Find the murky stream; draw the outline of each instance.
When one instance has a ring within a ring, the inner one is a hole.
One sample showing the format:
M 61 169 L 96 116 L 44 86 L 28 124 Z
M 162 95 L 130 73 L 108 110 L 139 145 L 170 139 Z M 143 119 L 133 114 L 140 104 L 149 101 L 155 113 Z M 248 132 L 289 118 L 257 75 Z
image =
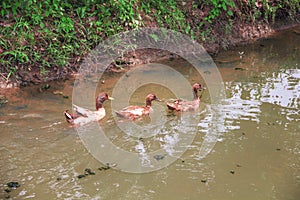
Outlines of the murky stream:
M 153 113 L 150 122 L 148 118 L 134 122 L 153 134 L 148 137 L 126 134 L 117 124 L 122 123 L 126 127 L 126 122 L 120 122 L 112 112 L 111 102 L 103 103 L 108 115 L 99 123 L 104 131 L 107 139 L 120 148 L 139 156 L 140 164 L 150 168 L 154 165 L 161 166 L 159 170 L 146 173 L 128 173 L 121 169 L 122 161 L 127 159 L 110 151 L 98 152 L 105 155 L 112 168 L 104 170 L 106 163 L 101 163 L 90 154 L 83 144 L 75 129 L 67 124 L 62 113 L 66 109 L 71 109 L 73 82 L 72 78 L 66 82 L 50 83 L 50 89 L 33 86 L 10 92 L 2 90 L 9 102 L 0 106 L 0 150 L 1 160 L 0 199 L 10 198 L 15 199 L 231 199 L 284 199 L 295 200 L 300 198 L 300 68 L 300 38 L 299 27 L 281 32 L 246 46 L 240 46 L 232 50 L 220 53 L 215 60 L 223 79 L 227 95 L 220 105 L 211 105 L 209 91 L 203 92 L 200 111 L 182 115 L 168 113 L 163 103 L 153 102 Z M 144 104 L 145 95 L 152 92 L 162 99 L 174 98 L 174 94 L 166 88 L 156 84 L 148 84 L 137 89 L 130 100 L 130 104 Z M 184 60 L 173 60 L 162 63 L 180 71 L 190 82 L 203 81 Z M 104 74 L 105 84 L 99 84 L 99 90 L 112 94 L 114 86 L 121 76 L 120 74 Z M 17 181 L 21 186 L 6 193 L 6 182 Z M 88 167 L 96 174 L 78 178 Z M 136 161 L 132 159 L 128 166 L 136 166 Z M 212 113 L 217 117 L 212 125 Z M 179 143 L 186 137 L 191 141 Z M 214 145 L 206 144 L 202 141 L 209 141 Z M 155 126 L 160 120 L 165 123 Z M 88 125 L 86 130 L 93 127 Z M 151 71 L 155 75 L 155 70 Z

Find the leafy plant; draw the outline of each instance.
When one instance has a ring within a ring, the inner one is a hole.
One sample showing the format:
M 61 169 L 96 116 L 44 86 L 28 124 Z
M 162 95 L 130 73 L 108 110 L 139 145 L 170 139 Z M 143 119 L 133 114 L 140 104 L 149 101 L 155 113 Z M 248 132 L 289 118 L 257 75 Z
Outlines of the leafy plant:
M 212 5 L 212 9 L 210 11 L 208 16 L 204 18 L 204 19 L 210 23 L 217 17 L 219 16 L 222 11 L 225 11 L 228 17 L 231 18 L 229 17 L 233 16 L 233 11 L 229 8 L 234 8 L 235 6 L 235 2 L 234 4 L 233 0 L 211 0 L 210 3 Z
M 253 23 L 263 20 L 269 22 L 274 22 L 279 12 L 292 19 L 299 13 L 299 0 L 284 1 L 268 0 L 257 1 L 253 0 L 212 0 L 208 2 L 203 0 L 194 1 L 152 0 L 63 0 L 1 0 L 0 5 L 1 26 L 0 31 L 0 75 L 10 78 L 19 78 L 16 71 L 27 69 L 29 66 L 39 72 L 42 76 L 47 77 L 52 68 L 65 68 L 75 64 L 101 41 L 120 32 L 146 26 L 146 21 L 159 26 L 182 32 L 201 42 L 213 41 L 218 40 L 211 34 L 214 25 L 218 23 L 219 18 L 226 20 L 227 24 L 223 24 L 222 28 L 226 34 L 230 34 L 235 18 L 238 14 L 239 20 L 247 20 Z M 204 7 L 209 10 L 202 18 L 198 18 L 188 21 L 189 12 L 198 11 Z M 186 3 L 191 3 L 191 10 L 187 11 Z M 154 40 L 159 40 L 158 36 L 149 36 Z M 262 2 L 258 7 L 257 2 Z M 124 41 L 120 40 L 120 45 Z M 129 45 L 129 49 L 134 47 Z

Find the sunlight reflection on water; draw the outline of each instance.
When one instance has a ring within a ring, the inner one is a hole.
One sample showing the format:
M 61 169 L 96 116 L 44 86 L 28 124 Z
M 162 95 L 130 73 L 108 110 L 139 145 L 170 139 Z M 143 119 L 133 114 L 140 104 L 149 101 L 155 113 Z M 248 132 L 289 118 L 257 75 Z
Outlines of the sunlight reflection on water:
M 121 148 L 137 155 L 139 164 L 149 167 L 171 161 L 169 157 L 176 156 L 180 157 L 174 164 L 164 169 L 151 173 L 140 175 L 129 175 L 118 170 L 110 170 L 105 172 L 97 170 L 101 165 L 86 151 L 72 129 L 68 127 L 60 112 L 71 103 L 58 100 L 54 101 L 46 97 L 53 94 L 38 94 L 39 100 L 27 98 L 25 103 L 11 101 L 1 112 L 1 144 L 0 151 L 2 158 L 1 166 L 3 180 L 1 184 L 0 199 L 4 196 L 4 184 L 9 181 L 14 180 L 21 182 L 21 187 L 10 194 L 13 199 L 25 199 L 29 198 L 38 199 L 111 199 L 118 196 L 124 199 L 163 199 L 163 197 L 179 198 L 183 197 L 174 192 L 174 188 L 183 188 L 189 192 L 182 191 L 183 195 L 189 194 L 195 199 L 201 195 L 205 198 L 212 199 L 218 199 L 218 191 L 230 191 L 230 197 L 242 198 L 242 194 L 246 195 L 251 194 L 251 198 L 268 197 L 272 195 L 278 199 L 285 199 L 297 192 L 299 184 L 299 162 L 300 146 L 299 139 L 300 69 L 282 69 L 275 72 L 271 69 L 265 72 L 255 74 L 255 77 L 232 77 L 242 81 L 225 81 L 227 97 L 221 104 L 215 105 L 208 104 L 205 98 L 202 104 L 206 108 L 206 113 L 200 113 L 195 119 L 181 118 L 166 116 L 170 121 L 158 126 L 148 126 L 145 130 L 152 129 L 153 136 L 140 139 L 131 135 L 122 134 L 114 128 L 114 122 L 109 116 L 101 122 L 107 126 L 107 137 Z M 88 167 L 96 171 L 96 176 L 89 176 L 83 179 L 76 178 Z M 180 147 L 180 143 L 188 146 L 186 154 L 181 155 L 176 149 Z M 185 133 L 191 138 L 197 137 L 192 144 L 183 141 Z M 117 157 L 114 162 L 123 161 L 125 157 Z M 18 109 L 21 103 L 29 106 L 22 109 Z M 227 173 L 231 169 L 235 169 L 235 175 Z M 197 160 L 205 157 L 208 153 L 212 153 L 202 161 Z M 263 186 L 272 186 L 272 191 Z M 221 144 L 214 147 L 216 141 Z M 163 152 L 154 152 L 161 148 Z M 110 154 L 108 158 L 113 158 L 114 154 Z M 235 163 L 242 164 L 236 168 Z M 230 72 L 235 69 L 226 69 Z M 203 144 L 204 139 L 207 143 Z
M 277 72 L 273 72 L 272 76 L 268 77 L 260 83 L 244 82 L 225 82 L 226 91 L 230 93 L 230 97 L 224 100 L 223 104 L 217 105 L 211 105 L 210 110 L 213 113 L 208 115 L 198 124 L 202 129 L 199 131 L 206 133 L 218 132 L 223 133 L 233 130 L 239 129 L 240 127 L 237 120 L 253 121 L 259 123 L 260 121 L 261 108 L 262 104 L 267 103 L 277 105 L 282 107 L 282 115 L 283 113 L 288 121 L 299 121 L 299 112 L 300 90 L 300 69 L 288 69 Z M 211 124 L 212 115 L 217 115 L 217 123 Z

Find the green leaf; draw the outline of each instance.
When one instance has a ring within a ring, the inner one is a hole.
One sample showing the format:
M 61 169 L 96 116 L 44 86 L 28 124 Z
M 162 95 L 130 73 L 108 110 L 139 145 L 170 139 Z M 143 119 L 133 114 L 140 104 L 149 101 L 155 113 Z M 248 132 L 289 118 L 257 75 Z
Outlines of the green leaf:
M 150 34 L 150 38 L 151 36 L 155 41 L 156 43 L 159 39 L 159 37 L 155 34 Z
M 45 26 L 46 25 L 42 22 L 40 22 L 40 28 L 42 28 L 42 30 Z
M 228 10 L 227 12 L 228 16 L 233 16 L 233 11 L 232 10 Z

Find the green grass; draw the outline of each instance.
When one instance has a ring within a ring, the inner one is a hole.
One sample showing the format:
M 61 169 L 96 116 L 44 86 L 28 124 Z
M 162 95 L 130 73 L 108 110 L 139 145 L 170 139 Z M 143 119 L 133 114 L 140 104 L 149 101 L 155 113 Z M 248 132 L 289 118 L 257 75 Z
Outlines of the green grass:
M 19 79 L 17 71 L 38 71 L 45 79 L 53 69 L 62 69 L 74 66 L 98 44 L 105 39 L 120 32 L 145 26 L 149 23 L 185 33 L 200 42 L 205 42 L 214 38 L 210 35 L 213 28 L 221 19 L 229 22 L 222 27 L 227 34 L 231 34 L 231 29 L 235 18 L 240 18 L 246 21 L 253 22 L 265 21 L 270 23 L 275 21 L 278 13 L 285 13 L 291 20 L 299 13 L 299 0 L 286 1 L 262 0 L 262 7 L 258 9 L 254 0 L 243 1 L 239 0 L 218 0 L 206 1 L 202 0 L 194 1 L 189 0 L 183 1 L 166 0 L 162 1 L 156 0 L 117 0 L 118 3 L 114 0 L 2 0 L 0 4 L 0 74 L 7 79 Z M 199 11 L 204 8 L 205 12 L 200 16 L 190 12 Z M 186 4 L 190 4 L 191 9 L 187 11 Z M 190 17 L 194 21 L 187 21 Z

